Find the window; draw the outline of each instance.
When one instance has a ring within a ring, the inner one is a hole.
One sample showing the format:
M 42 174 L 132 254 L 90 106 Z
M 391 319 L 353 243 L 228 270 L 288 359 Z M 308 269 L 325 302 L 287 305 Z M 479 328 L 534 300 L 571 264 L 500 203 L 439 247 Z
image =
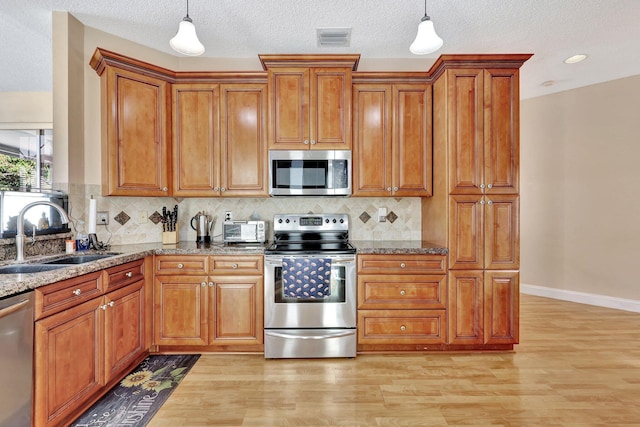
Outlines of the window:
M 28 191 L 32 189 L 41 190 L 52 190 L 53 129 L 41 129 L 39 130 L 0 130 L 0 190 Z

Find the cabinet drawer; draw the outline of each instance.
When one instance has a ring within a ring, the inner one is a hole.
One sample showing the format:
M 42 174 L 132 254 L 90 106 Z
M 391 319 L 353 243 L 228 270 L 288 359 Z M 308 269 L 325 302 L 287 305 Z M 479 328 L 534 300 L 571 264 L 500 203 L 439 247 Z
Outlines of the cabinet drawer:
M 358 273 L 369 274 L 446 274 L 446 255 L 358 255 Z
M 154 263 L 155 265 L 155 273 L 160 274 L 208 274 L 208 261 L 209 257 L 205 256 L 191 255 L 161 255 L 155 257 Z
M 72 307 L 96 297 L 102 295 L 102 272 L 99 271 L 41 287 L 35 290 L 35 316 L 36 320 Z
M 446 310 L 358 310 L 358 344 L 438 344 L 446 342 Z
M 409 275 L 401 276 L 401 282 L 397 275 L 358 275 L 358 309 L 446 309 L 446 275 Z
M 110 268 L 106 270 L 107 278 L 106 288 L 105 293 L 110 291 L 144 279 L 144 259 L 140 259 L 132 262 Z
M 263 275 L 263 256 L 259 255 L 255 256 L 248 256 L 244 255 L 240 256 L 234 255 L 220 255 L 211 257 L 211 274 L 258 274 Z

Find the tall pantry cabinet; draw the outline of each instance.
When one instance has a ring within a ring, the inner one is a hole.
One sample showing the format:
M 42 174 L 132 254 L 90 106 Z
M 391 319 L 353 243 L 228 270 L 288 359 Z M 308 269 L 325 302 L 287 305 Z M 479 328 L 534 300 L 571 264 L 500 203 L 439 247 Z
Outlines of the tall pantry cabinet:
M 477 346 L 502 348 L 519 342 L 519 68 L 531 55 L 457 55 L 441 57 L 434 66 L 433 101 L 434 197 L 422 199 L 423 239 L 449 247 L 448 270 L 448 343 L 453 346 Z

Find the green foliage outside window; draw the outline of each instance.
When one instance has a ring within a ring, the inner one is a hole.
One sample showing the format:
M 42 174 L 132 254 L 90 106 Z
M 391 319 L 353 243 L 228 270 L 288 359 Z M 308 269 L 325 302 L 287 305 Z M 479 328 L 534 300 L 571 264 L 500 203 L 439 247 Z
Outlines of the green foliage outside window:
M 36 162 L 33 160 L 26 159 L 0 154 L 0 190 L 23 190 L 32 186 L 32 180 L 35 175 L 36 166 Z

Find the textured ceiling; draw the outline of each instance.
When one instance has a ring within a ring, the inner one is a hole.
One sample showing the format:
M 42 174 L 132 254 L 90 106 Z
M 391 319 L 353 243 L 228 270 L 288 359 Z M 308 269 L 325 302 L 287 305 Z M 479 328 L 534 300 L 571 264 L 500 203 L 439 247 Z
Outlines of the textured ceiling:
M 424 11 L 423 0 L 190 0 L 189 13 L 206 48 L 205 56 L 219 58 L 255 58 L 260 53 L 360 53 L 363 63 L 368 59 L 384 58 L 416 62 L 418 69 L 426 68 L 441 54 L 470 53 L 534 53 L 533 57 L 523 66 L 521 74 L 521 98 L 528 98 L 638 74 L 640 70 L 640 0 L 428 0 L 428 12 L 438 33 L 445 41 L 441 50 L 424 58 L 412 55 L 408 49 Z M 178 55 L 167 46 L 186 10 L 186 1 L 177 0 L 0 0 L 0 91 L 51 91 L 51 10 L 68 11 L 84 24 L 169 54 Z M 315 29 L 320 27 L 352 27 L 351 44 L 349 48 L 318 48 Z M 563 64 L 565 57 L 584 52 L 590 57 L 582 63 L 571 65 Z M 553 81 L 553 85 L 543 86 L 546 81 Z

